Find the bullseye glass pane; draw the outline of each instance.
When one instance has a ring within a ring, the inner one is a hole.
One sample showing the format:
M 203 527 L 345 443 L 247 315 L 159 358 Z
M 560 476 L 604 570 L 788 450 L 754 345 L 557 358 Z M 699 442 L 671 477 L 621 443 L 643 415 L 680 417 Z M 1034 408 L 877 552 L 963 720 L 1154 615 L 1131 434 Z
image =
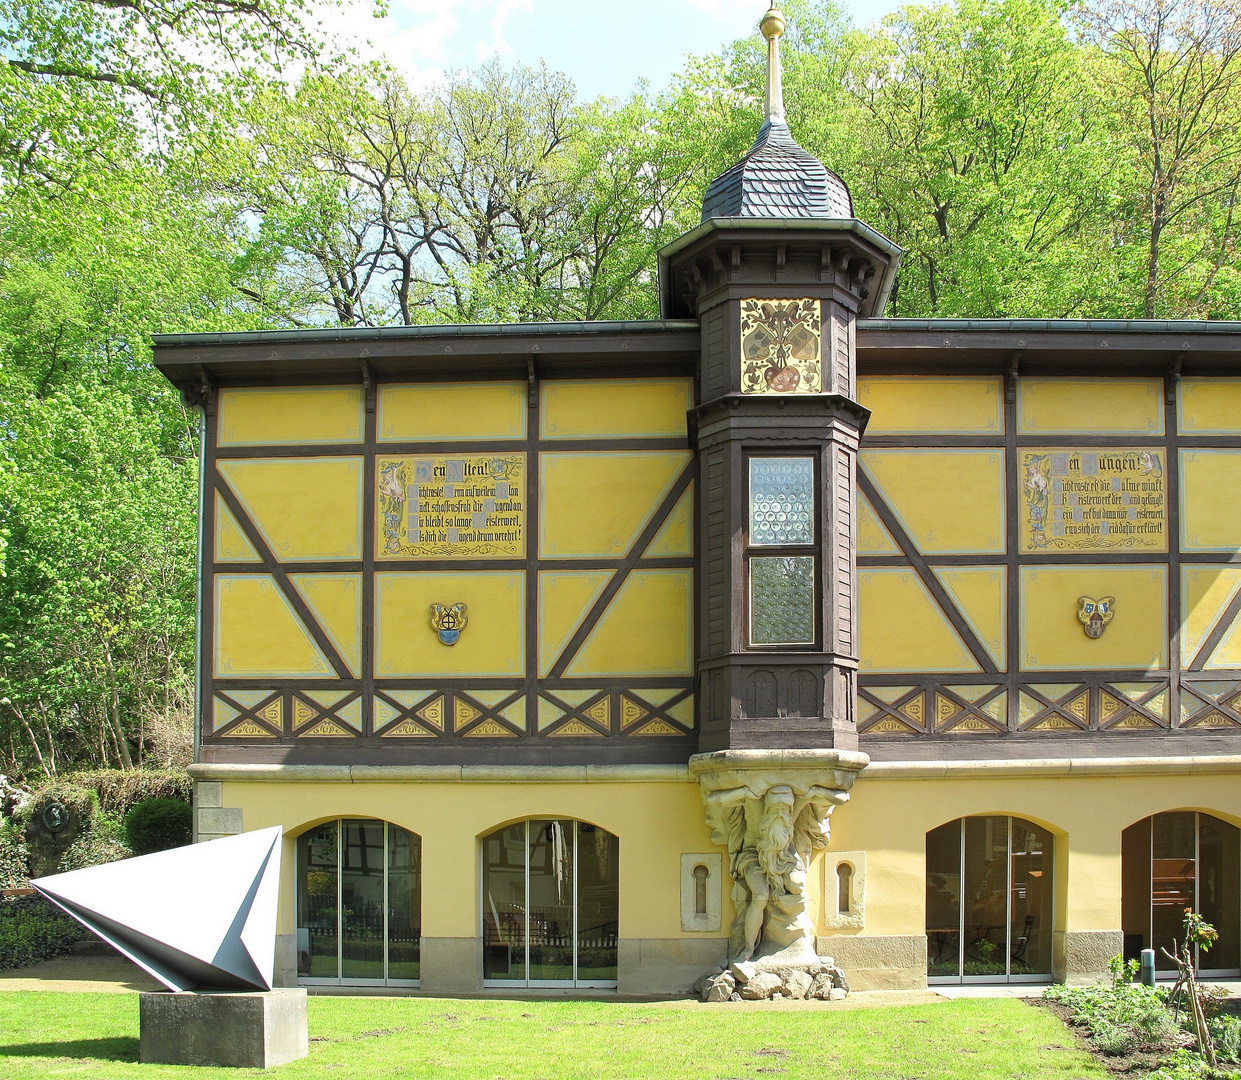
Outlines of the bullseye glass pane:
M 814 462 L 812 457 L 755 457 L 750 459 L 750 546 L 767 546 L 809 545 L 814 543 Z
M 814 640 L 815 559 L 811 556 L 789 557 L 755 557 L 750 559 L 751 643 L 759 645 L 792 644 L 812 644 Z

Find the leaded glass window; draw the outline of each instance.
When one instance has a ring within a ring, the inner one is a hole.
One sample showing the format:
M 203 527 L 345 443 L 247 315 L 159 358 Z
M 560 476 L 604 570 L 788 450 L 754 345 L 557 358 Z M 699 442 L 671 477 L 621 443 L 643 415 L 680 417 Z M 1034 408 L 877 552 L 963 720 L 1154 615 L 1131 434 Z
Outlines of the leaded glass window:
M 817 555 L 816 550 L 816 479 L 815 458 L 808 456 L 756 456 L 749 458 L 749 582 L 750 644 L 755 646 L 812 645 L 816 640 Z
M 809 457 L 752 457 L 750 461 L 750 546 L 812 545 L 814 541 L 814 460 Z

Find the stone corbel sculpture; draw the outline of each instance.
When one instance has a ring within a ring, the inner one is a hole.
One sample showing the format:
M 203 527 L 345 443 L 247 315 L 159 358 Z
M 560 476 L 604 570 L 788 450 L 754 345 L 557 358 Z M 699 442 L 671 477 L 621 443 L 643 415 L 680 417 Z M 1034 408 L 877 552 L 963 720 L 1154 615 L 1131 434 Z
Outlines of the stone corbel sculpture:
M 765 970 L 818 965 L 814 927 L 807 911 L 807 872 L 812 854 L 828 846 L 832 810 L 846 801 L 856 776 L 869 761 L 865 754 L 834 750 L 735 750 L 691 757 L 690 772 L 698 778 L 713 842 L 728 848 L 735 916 L 730 935 L 730 962 L 753 961 Z

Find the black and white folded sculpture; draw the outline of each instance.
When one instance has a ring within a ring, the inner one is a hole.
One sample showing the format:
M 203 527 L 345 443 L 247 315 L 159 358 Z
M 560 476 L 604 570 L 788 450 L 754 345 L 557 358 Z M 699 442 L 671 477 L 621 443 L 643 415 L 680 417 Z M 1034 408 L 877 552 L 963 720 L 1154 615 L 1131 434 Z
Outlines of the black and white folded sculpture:
M 272 989 L 282 828 L 278 826 L 30 881 L 40 892 L 174 992 L 202 988 L 265 991 Z

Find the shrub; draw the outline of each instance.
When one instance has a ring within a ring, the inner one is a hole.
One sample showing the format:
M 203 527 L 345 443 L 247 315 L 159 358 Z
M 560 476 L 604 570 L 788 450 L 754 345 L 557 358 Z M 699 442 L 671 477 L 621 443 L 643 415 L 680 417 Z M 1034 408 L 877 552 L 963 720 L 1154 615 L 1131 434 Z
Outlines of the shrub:
M 23 888 L 28 885 L 29 869 L 28 854 L 22 833 L 7 820 L 0 824 L 0 888 Z
M 76 775 L 76 782 L 97 791 L 101 810 L 121 818 L 132 808 L 144 800 L 155 798 L 170 798 L 189 803 L 192 795 L 192 781 L 183 771 L 132 770 L 101 770 Z
M 1146 1080 L 1241 1080 L 1241 1071 L 1211 1069 L 1199 1054 L 1186 1049 L 1177 1049 L 1172 1055 L 1159 1069 L 1147 1076 Z
M 0 971 L 29 966 L 69 951 L 73 944 L 87 936 L 87 932 L 75 921 L 40 897 L 25 897 L 0 902 Z
M 1177 1035 L 1177 1026 L 1167 1006 L 1167 991 L 1163 988 L 1153 988 L 1132 984 L 1119 977 L 1109 986 L 1072 987 L 1052 986 L 1044 994 L 1045 999 L 1055 1001 L 1069 1009 L 1072 1021 L 1086 1027 L 1102 1053 L 1110 1055 L 1120 1055 L 1141 1046 L 1156 1046 L 1166 1043 Z
M 190 844 L 192 836 L 192 810 L 189 803 L 173 798 L 151 798 L 138 803 L 124 816 L 123 826 L 126 843 L 136 856 Z

